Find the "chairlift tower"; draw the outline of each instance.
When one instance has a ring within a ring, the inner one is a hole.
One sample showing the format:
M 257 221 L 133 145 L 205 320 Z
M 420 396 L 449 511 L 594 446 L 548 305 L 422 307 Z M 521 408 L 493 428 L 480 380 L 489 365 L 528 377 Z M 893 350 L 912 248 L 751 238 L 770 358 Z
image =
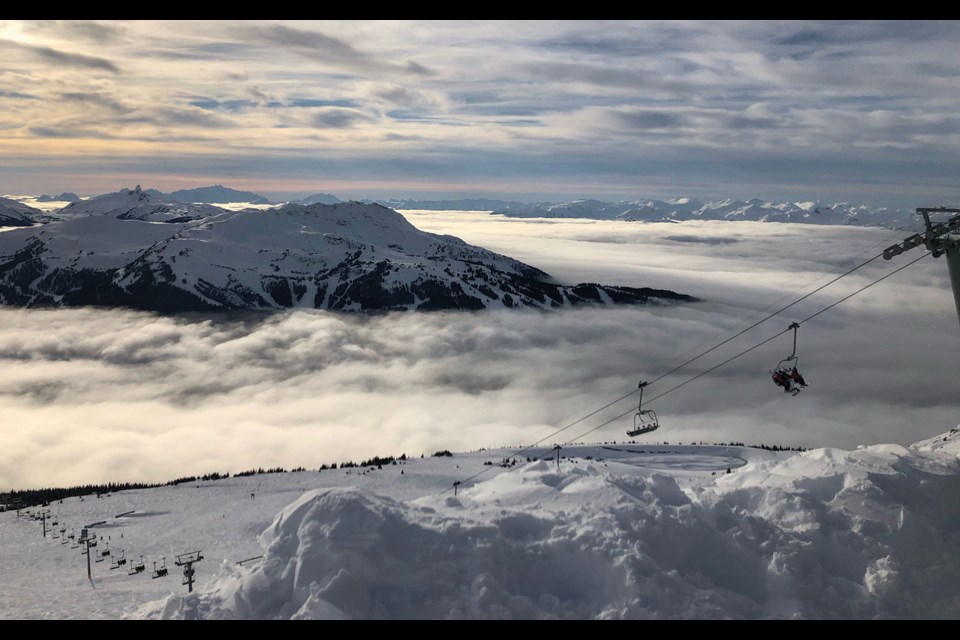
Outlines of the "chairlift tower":
M 960 234 L 960 209 L 939 207 L 937 208 L 917 208 L 916 213 L 922 216 L 927 230 L 909 237 L 905 240 L 884 250 L 883 259 L 888 260 L 906 251 L 921 245 L 925 246 L 935 258 L 945 255 L 959 321 L 960 319 Z M 932 213 L 953 214 L 946 222 L 934 222 L 929 218 Z
M 195 570 L 192 565 L 197 562 L 202 561 L 203 557 L 200 550 L 189 553 L 178 555 L 174 565 L 184 567 L 183 574 L 183 580 L 182 584 L 188 586 L 188 593 L 192 592 L 192 588 L 194 583 Z
M 92 575 L 90 557 L 90 539 L 87 528 L 83 528 L 81 534 L 80 543 L 84 545 L 84 549 L 80 552 L 86 556 L 88 578 L 92 583 Z

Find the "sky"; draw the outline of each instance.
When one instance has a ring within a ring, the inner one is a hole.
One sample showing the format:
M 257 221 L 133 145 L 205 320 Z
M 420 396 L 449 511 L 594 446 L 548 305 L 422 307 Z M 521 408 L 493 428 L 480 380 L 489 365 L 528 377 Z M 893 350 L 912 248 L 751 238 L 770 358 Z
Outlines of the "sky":
M 0 489 L 117 481 L 165 481 L 180 476 L 278 466 L 316 468 L 323 464 L 399 454 L 415 455 L 520 445 L 625 440 L 631 414 L 593 432 L 601 422 L 637 408 L 635 395 L 558 435 L 555 431 L 681 363 L 894 243 L 906 232 L 872 228 L 742 222 L 624 223 L 619 221 L 506 219 L 477 212 L 404 212 L 413 224 L 427 231 L 451 234 L 534 265 L 566 283 L 588 282 L 666 288 L 703 298 L 701 303 L 658 307 L 394 314 L 371 317 L 315 311 L 219 316 L 165 316 L 126 310 L 70 309 L 48 310 L 0 309 Z M 662 428 L 641 441 L 759 443 L 848 449 L 878 443 L 906 444 L 944 432 L 960 423 L 960 381 L 945 363 L 960 362 L 960 333 L 944 260 L 927 258 L 804 324 L 798 334 L 798 367 L 810 386 L 795 398 L 775 387 L 768 372 L 793 350 L 788 334 L 645 406 L 657 410 Z M 779 332 L 912 259 L 907 254 L 888 262 L 879 259 L 681 371 L 649 386 L 646 399 Z
M 957 21 L 436 21 L 190 22 L 130 21 L 0 21 L 0 194 L 77 193 L 88 196 L 138 184 L 167 191 L 218 183 L 278 198 L 327 191 L 342 197 L 487 197 L 532 200 L 697 196 L 842 201 L 907 208 L 955 204 L 960 194 L 959 60 L 955 54 L 960 25 Z

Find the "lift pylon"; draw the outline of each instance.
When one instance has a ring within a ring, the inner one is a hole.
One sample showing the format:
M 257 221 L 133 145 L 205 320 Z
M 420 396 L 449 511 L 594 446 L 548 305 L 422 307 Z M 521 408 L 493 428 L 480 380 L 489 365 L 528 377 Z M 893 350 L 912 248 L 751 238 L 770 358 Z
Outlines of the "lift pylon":
M 913 248 L 923 245 L 930 251 L 935 258 L 946 255 L 949 274 L 959 321 L 960 319 L 960 237 L 951 234 L 960 234 L 960 209 L 954 208 L 938 207 L 940 208 L 917 208 L 916 213 L 922 216 L 927 230 L 909 237 L 903 241 L 884 250 L 883 259 L 889 260 L 898 255 Z M 946 222 L 933 222 L 930 218 L 930 213 L 941 213 L 954 214 Z

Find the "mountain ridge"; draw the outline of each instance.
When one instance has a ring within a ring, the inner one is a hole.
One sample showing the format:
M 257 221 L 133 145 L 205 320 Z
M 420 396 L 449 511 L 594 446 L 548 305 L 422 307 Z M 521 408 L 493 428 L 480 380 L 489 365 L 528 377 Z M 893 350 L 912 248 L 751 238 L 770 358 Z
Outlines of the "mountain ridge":
M 546 203 L 531 204 L 524 207 L 512 207 L 493 211 L 492 215 L 523 218 L 580 218 L 637 222 L 678 222 L 692 220 L 706 220 L 782 222 L 834 225 L 884 226 L 894 228 L 913 228 L 921 223 L 912 212 L 882 207 L 871 207 L 843 202 L 829 204 L 818 201 L 798 202 L 779 202 L 754 198 L 747 200 L 726 199 L 713 201 L 681 197 L 668 200 L 647 199 L 615 202 L 586 199 L 554 204 Z
M 605 305 L 695 301 L 692 297 L 665 290 L 582 283 L 575 285 L 558 284 L 540 269 L 453 237 L 420 231 L 398 212 L 379 205 L 355 202 L 227 211 L 208 205 L 183 205 L 192 216 L 138 188 L 79 203 L 76 214 L 35 228 L 0 233 L 0 304 L 25 307 L 110 306 L 169 312 L 251 309 L 313 308 L 367 313 L 406 310 L 476 310 L 488 308 L 558 308 L 590 304 Z

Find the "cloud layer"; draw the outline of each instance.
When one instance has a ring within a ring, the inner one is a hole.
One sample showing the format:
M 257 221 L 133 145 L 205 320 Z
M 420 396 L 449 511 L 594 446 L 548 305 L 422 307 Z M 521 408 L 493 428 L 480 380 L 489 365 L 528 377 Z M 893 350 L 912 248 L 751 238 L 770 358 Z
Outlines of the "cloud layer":
M 936 204 L 960 196 L 956 175 L 960 65 L 953 54 L 960 27 L 956 21 L 706 21 L 424 21 L 176 22 L 0 21 L 0 168 L 0 193 L 74 190 L 87 195 L 138 182 L 166 190 L 219 182 L 270 193 L 333 191 L 343 197 L 469 195 L 535 198 L 677 196 L 855 200 L 872 204 L 914 207 L 921 196 Z
M 679 307 L 579 310 L 558 313 L 402 314 L 365 318 L 317 312 L 224 317 L 163 317 L 145 313 L 83 309 L 50 311 L 1 310 L 0 318 L 0 489 L 112 480 L 166 480 L 180 475 L 278 465 L 309 466 L 379 455 L 419 453 L 576 439 L 606 418 L 631 409 L 632 398 L 556 437 L 551 431 L 668 370 L 760 317 L 759 309 L 786 304 L 785 295 L 812 290 L 858 254 L 867 258 L 891 243 L 888 230 L 728 223 L 640 224 L 606 222 L 505 220 L 479 214 L 423 212 L 407 215 L 426 230 L 451 233 L 538 266 L 560 279 L 670 288 L 706 298 L 709 302 Z M 960 390 L 956 376 L 944 375 L 942 363 L 958 360 L 960 337 L 943 261 L 929 258 L 802 326 L 799 344 L 800 368 L 812 386 L 797 398 L 786 396 L 770 381 L 768 372 L 792 347 L 788 335 L 653 403 L 665 427 L 654 438 L 672 441 L 742 441 L 814 446 L 851 446 L 881 442 L 910 443 L 960 423 Z M 765 338 L 882 275 L 900 263 L 873 264 L 649 390 L 651 396 Z M 628 417 L 584 437 L 588 441 L 623 440 Z

